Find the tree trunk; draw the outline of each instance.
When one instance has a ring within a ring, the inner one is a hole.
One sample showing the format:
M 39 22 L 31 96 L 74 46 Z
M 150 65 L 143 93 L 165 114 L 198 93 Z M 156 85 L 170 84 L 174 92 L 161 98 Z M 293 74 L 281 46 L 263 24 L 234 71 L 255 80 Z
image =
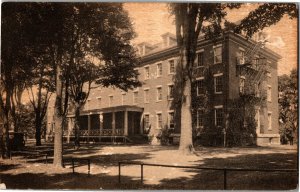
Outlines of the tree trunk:
M 8 113 L 5 113 L 3 116 L 3 121 L 4 119 L 3 125 L 4 123 L 3 128 L 3 134 L 1 140 L 2 140 L 1 143 L 2 158 L 9 158 L 10 154 L 9 139 L 9 125 L 10 127 L 9 122 Z
M 181 57 L 182 71 L 183 69 L 182 78 L 182 94 L 181 115 L 181 130 L 180 143 L 179 150 L 184 154 L 190 154 L 194 151 L 192 137 L 192 123 L 191 102 L 191 80 L 189 75 L 188 74 L 188 67 L 189 65 L 187 57 L 187 51 L 183 48 L 180 53 Z
M 55 116 L 55 129 L 54 148 L 54 156 L 53 165 L 57 167 L 63 167 L 63 160 L 62 162 L 63 156 L 63 138 L 62 140 L 63 132 L 63 123 L 62 104 L 62 83 L 60 78 L 61 74 L 61 70 L 59 64 L 57 65 L 56 74 L 56 97 L 54 114 Z
M 75 113 L 74 126 L 75 130 L 74 128 L 75 135 L 74 142 L 75 149 L 76 148 L 78 149 L 80 146 L 80 135 L 79 128 L 80 130 L 79 124 L 80 112 L 80 108 L 81 108 L 80 104 L 76 103 L 75 104 Z
M 40 117 L 36 115 L 35 125 L 36 129 L 35 137 L 36 139 L 36 146 L 41 146 L 41 133 L 42 121 Z
M 194 151 L 193 147 L 192 134 L 192 123 L 191 104 L 191 82 L 189 78 L 186 79 L 188 80 L 186 80 L 183 92 L 183 97 L 181 109 L 181 133 L 179 150 L 183 152 L 185 154 L 189 154 L 193 152 Z

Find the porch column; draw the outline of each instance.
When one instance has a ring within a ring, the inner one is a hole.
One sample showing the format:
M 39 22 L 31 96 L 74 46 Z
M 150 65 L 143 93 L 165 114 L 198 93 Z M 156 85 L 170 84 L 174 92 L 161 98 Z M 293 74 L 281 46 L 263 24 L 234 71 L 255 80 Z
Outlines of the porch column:
M 103 112 L 100 112 L 99 117 L 99 119 L 100 123 L 99 121 L 100 127 L 99 125 L 100 129 L 100 135 L 102 135 L 103 131 Z
M 127 136 L 128 134 L 128 113 L 127 109 L 125 109 L 124 114 L 124 136 Z
M 140 117 L 140 134 L 143 134 L 143 113 Z
M 87 139 L 89 143 L 89 139 L 91 127 L 91 116 L 89 113 L 88 118 L 88 138 Z
M 115 121 L 115 111 L 113 111 L 112 114 L 112 133 L 114 136 L 116 132 Z

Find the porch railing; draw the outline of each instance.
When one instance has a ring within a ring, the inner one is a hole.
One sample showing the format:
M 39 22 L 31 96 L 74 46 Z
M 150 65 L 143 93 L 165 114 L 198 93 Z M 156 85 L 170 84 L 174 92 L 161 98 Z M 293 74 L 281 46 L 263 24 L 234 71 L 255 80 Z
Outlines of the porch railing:
M 115 133 L 114 134 L 112 129 L 101 129 L 103 130 L 96 129 L 92 129 L 90 130 L 79 130 L 80 137 L 81 136 L 120 136 L 124 135 L 124 130 L 122 129 L 115 129 Z M 68 130 L 64 130 L 64 136 L 65 136 L 69 135 L 68 132 Z M 71 133 L 70 136 L 74 136 L 74 131 L 73 129 Z

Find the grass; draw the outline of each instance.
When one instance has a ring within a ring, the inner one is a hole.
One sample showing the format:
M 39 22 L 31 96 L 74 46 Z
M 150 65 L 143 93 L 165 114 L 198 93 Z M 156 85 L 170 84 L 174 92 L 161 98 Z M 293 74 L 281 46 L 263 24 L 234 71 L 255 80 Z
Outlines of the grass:
M 32 158 L 25 161 L 25 157 L 20 154 L 11 160 L 5 159 L 0 162 L 0 180 L 5 183 L 8 189 L 121 189 L 215 189 L 213 190 L 223 189 L 223 172 L 217 171 L 156 167 L 144 166 L 144 184 L 140 184 L 140 166 L 134 165 L 123 165 L 121 171 L 121 183 L 118 183 L 118 161 L 140 162 L 173 165 L 227 168 L 279 169 L 298 169 L 298 155 L 296 149 L 288 149 L 281 147 L 232 148 L 204 147 L 195 148 L 197 155 L 185 156 L 177 152 L 177 146 L 163 146 L 135 145 L 121 146 L 93 145 L 83 145 L 78 151 L 74 150 L 70 145 L 64 147 L 64 159 L 77 158 L 87 158 L 91 159 L 91 175 L 88 177 L 86 163 L 76 164 L 75 174 L 72 173 L 70 162 L 66 160 L 66 168 L 62 169 L 54 168 L 51 164 L 45 165 L 43 157 Z M 273 189 L 280 190 L 297 189 L 298 181 L 298 173 L 289 173 L 241 172 L 227 172 L 227 189 L 269 190 Z M 45 144 L 41 147 L 28 146 L 25 150 L 36 151 L 43 151 L 52 150 L 53 144 Z

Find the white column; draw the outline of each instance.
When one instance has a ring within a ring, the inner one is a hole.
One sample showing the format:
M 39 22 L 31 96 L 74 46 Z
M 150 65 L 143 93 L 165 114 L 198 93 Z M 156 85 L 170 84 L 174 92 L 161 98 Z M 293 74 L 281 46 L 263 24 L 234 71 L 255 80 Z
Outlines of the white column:
M 99 121 L 100 125 L 100 135 L 102 135 L 103 129 L 103 112 L 100 112 L 99 117 L 99 119 L 100 123 Z
M 112 115 L 112 133 L 114 136 L 116 131 L 115 122 L 115 113 L 113 110 Z
M 128 113 L 127 109 L 125 109 L 124 114 L 124 135 L 127 136 L 128 134 Z
M 91 127 L 91 115 L 88 115 L 88 142 L 89 140 L 90 133 Z

